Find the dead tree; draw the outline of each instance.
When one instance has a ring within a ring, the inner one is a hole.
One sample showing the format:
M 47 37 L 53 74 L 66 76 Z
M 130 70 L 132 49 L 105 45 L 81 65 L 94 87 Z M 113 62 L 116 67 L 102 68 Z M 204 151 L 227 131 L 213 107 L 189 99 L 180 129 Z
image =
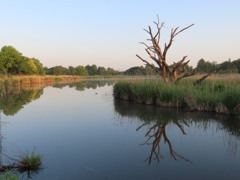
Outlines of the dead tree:
M 182 32 L 189 28 L 193 26 L 195 24 L 192 24 L 182 29 L 179 29 L 179 27 L 175 28 L 172 28 L 170 36 L 170 40 L 167 44 L 166 42 L 163 49 L 160 45 L 161 35 L 161 31 L 164 26 L 164 23 L 160 23 L 159 19 L 158 17 L 158 21 L 153 23 L 156 25 L 157 31 L 156 33 L 153 33 L 152 29 L 149 25 L 147 29 L 143 29 L 149 34 L 150 38 L 151 39 L 146 39 L 151 42 L 151 46 L 143 42 L 139 42 L 145 46 L 145 50 L 150 57 L 150 59 L 154 61 L 158 66 L 158 73 L 166 83 L 169 79 L 171 81 L 175 81 L 181 74 L 182 76 L 180 77 L 185 77 L 182 74 L 186 73 L 186 67 L 190 60 L 186 61 L 187 57 L 188 56 L 185 56 L 179 61 L 171 66 L 168 65 L 167 60 L 167 54 L 174 40 L 174 38 Z M 151 67 L 155 69 L 157 68 L 149 62 L 150 61 L 143 58 L 136 54 L 137 57 Z

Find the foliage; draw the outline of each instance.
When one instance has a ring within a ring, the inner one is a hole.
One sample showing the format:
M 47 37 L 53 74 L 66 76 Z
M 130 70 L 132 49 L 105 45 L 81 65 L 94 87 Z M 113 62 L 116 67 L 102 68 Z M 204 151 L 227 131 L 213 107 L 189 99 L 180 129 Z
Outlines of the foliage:
M 75 69 L 75 75 L 85 76 L 89 74 L 88 73 L 84 66 L 77 66 Z
M 68 69 L 62 66 L 55 66 L 51 68 L 50 67 L 50 71 L 52 75 L 65 75 L 69 74 L 69 73 Z
M 202 72 L 207 73 L 214 72 L 212 71 L 216 70 L 216 63 L 212 62 L 213 63 L 203 60 L 205 59 L 200 59 L 198 62 L 196 69 L 197 72 Z
M 19 67 L 19 71 L 24 74 L 33 75 L 31 74 L 36 74 L 38 73 L 38 69 L 33 60 L 29 58 L 25 57 L 22 57 L 21 63 L 20 63 Z
M 125 71 L 124 72 L 125 75 L 136 75 L 134 76 L 138 75 L 136 76 L 141 75 L 156 75 L 157 73 L 157 71 L 153 69 L 153 68 L 148 65 L 144 66 L 146 67 L 141 66 L 137 66 L 133 67 L 130 68 Z
M 0 53 L 0 62 L 1 72 L 9 73 L 13 73 L 14 74 L 18 73 L 18 72 L 17 68 L 21 60 L 21 53 L 17 51 L 14 47 L 10 46 L 3 46 Z
M 11 46 L 5 46 L 1 49 L 0 54 L 0 74 L 6 74 L 10 75 L 23 74 L 27 75 L 36 74 L 43 75 L 46 73 L 45 72 L 42 65 L 38 59 L 25 57 L 13 47 Z
M 105 76 L 114 75 L 118 75 L 121 73 L 111 68 L 107 68 L 107 69 L 104 67 L 98 67 L 95 65 L 88 65 L 84 67 L 84 66 L 79 65 L 79 66 L 74 67 L 72 66 L 68 66 L 70 67 L 66 68 L 62 66 L 56 66 L 49 68 L 45 67 L 44 69 L 46 73 L 46 74 L 51 75 L 70 75 L 87 76 L 87 75 L 94 76 Z
M 85 66 L 85 68 L 88 72 L 89 75 L 97 75 L 97 66 L 95 64 L 93 65 L 90 66 L 90 65 Z
M 107 73 L 107 71 L 105 67 L 98 67 L 97 72 L 98 75 L 106 75 Z
M 36 64 L 37 70 L 37 74 L 40 75 L 45 75 L 46 74 L 42 64 L 39 60 L 35 58 L 31 58 L 34 62 L 35 66 Z
M 216 71 L 220 74 L 235 73 L 240 73 L 240 59 L 233 61 L 230 60 L 230 59 L 219 64 L 215 63 L 217 62 L 211 62 L 203 60 L 205 59 L 200 59 L 198 62 L 197 67 L 195 69 L 196 72 L 201 73 L 207 73 L 212 72 L 218 70 Z

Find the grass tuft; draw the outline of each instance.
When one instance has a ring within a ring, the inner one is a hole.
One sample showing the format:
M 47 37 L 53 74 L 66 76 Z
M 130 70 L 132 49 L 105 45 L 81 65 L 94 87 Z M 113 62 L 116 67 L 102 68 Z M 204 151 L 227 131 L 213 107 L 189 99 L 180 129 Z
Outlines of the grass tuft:
M 42 163 L 42 157 L 38 154 L 34 153 L 36 152 L 32 152 L 29 154 L 25 154 L 19 158 L 21 159 L 18 160 L 19 168 L 19 169 L 24 170 L 36 170 L 40 169 L 40 167 Z

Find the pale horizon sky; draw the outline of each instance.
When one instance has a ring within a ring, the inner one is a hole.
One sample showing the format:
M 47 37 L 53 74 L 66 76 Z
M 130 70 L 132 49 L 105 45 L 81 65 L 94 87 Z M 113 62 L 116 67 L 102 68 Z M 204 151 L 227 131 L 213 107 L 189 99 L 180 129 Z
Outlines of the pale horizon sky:
M 177 36 L 168 54 L 169 64 L 180 60 L 183 56 L 187 55 L 190 60 L 189 64 L 195 67 L 199 59 L 203 58 L 208 61 L 214 61 L 220 63 L 229 59 L 234 60 L 240 58 L 240 12 L 239 14 L 240 1 L 236 0 L 170 0 L 168 1 L 162 0 L 54 0 L 0 0 L 0 15 L 1 19 L 0 34 L 0 47 L 7 45 L 12 45 L 25 56 L 30 57 L 34 57 L 40 60 L 44 66 L 50 67 L 58 65 L 66 66 L 89 65 L 95 64 L 98 66 L 111 67 L 117 70 L 125 70 L 131 67 L 145 64 L 135 56 L 138 54 L 145 58 L 148 58 L 143 46 L 138 42 L 144 41 L 148 38 L 147 34 L 143 29 L 150 25 L 154 27 L 153 21 L 155 21 L 158 13 L 160 20 L 166 23 L 162 35 L 162 41 L 167 42 L 171 28 L 180 26 L 181 29 L 195 22 L 194 26 Z

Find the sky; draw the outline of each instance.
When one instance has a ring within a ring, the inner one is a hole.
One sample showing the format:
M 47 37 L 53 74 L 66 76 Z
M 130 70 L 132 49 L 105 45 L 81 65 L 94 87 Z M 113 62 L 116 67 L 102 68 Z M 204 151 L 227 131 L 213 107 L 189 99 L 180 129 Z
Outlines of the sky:
M 30 57 L 34 57 L 40 60 L 44 66 L 50 67 L 60 65 L 67 67 L 69 66 L 88 65 L 96 64 L 98 66 L 111 67 L 117 70 L 125 70 L 131 67 L 144 65 L 145 64 L 136 57 L 136 53 L 148 60 L 148 58 L 143 46 L 138 42 L 147 42 L 148 34 L 142 30 L 150 25 L 154 29 L 153 21 L 157 21 L 157 14 L 161 22 L 165 22 L 165 27 L 161 33 L 162 40 L 161 45 L 168 41 L 171 28 L 179 27 L 182 28 L 194 23 L 195 25 L 178 35 L 168 53 L 168 63 L 177 62 L 183 57 L 187 55 L 191 66 L 195 67 L 198 61 L 202 58 L 208 61 L 220 63 L 229 59 L 234 60 L 240 58 L 240 15 L 239 10 L 240 4 L 240 0 L 139 0 L 20 0 L 0 0 L 0 16 L 1 20 L 0 31 L 0 47 L 10 45 L 14 47 L 25 56 Z

